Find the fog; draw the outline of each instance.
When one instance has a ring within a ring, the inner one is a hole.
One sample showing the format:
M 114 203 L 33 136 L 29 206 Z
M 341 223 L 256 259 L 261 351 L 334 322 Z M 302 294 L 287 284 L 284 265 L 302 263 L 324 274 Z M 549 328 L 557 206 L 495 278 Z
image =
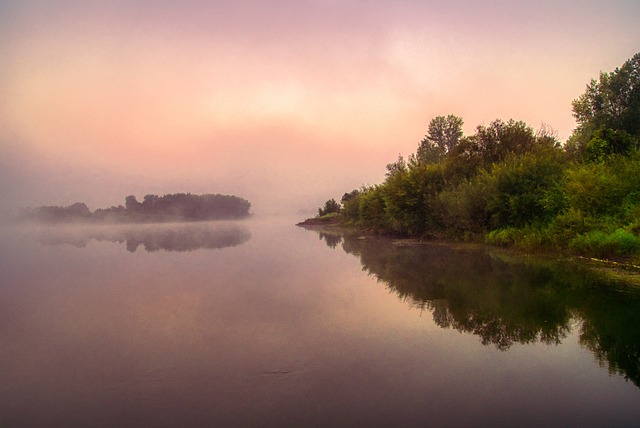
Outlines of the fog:
M 36 227 L 31 236 L 40 244 L 50 246 L 69 245 L 80 248 L 86 247 L 91 241 L 102 242 L 111 242 L 124 244 L 128 252 L 135 252 L 141 246 L 146 252 L 167 251 L 181 252 L 205 249 L 210 250 L 237 246 L 245 243 L 252 237 L 248 228 L 240 222 L 200 222 L 194 223 L 127 225 L 84 225 L 80 224 L 51 227 Z
M 140 200 L 148 194 L 192 193 L 196 194 L 215 193 L 236 195 L 250 200 L 254 214 L 313 212 L 327 199 L 333 197 L 339 198 L 343 193 L 364 184 L 374 184 L 384 179 L 385 165 L 398 154 L 381 150 L 359 157 L 354 153 L 337 150 L 328 153 L 322 147 L 311 149 L 309 154 L 286 152 L 268 155 L 263 147 L 262 154 L 250 155 L 250 148 L 230 147 L 228 151 L 233 153 L 223 158 L 210 154 L 210 160 L 192 162 L 188 165 L 179 162 L 160 165 L 129 165 L 129 160 L 115 161 L 109 165 L 81 160 L 68 159 L 64 153 L 54 160 L 40 154 L 14 145 L 8 148 L 6 157 L 0 159 L 0 195 L 4 202 L 3 211 L 17 212 L 20 208 L 47 205 L 65 206 L 78 202 L 85 202 L 91 210 L 124 204 L 125 196 L 134 195 Z M 298 152 L 309 147 L 301 143 Z
M 640 5 L 635 0 L 610 3 L 569 1 L 544 5 L 538 3 L 416 2 L 251 2 L 156 2 L 151 9 L 146 2 L 4 2 L 0 3 L 0 195 L 4 212 L 26 206 L 86 204 L 92 209 L 121 204 L 125 196 L 184 192 L 233 194 L 250 200 L 254 214 L 312 212 L 325 201 L 361 186 L 378 183 L 384 178 L 386 164 L 415 151 L 432 117 L 451 114 L 463 117 L 467 134 L 497 118 L 523 120 L 536 129 L 544 122 L 556 130 L 561 141 L 567 139 L 575 125 L 570 104 L 600 70 L 613 70 L 638 50 Z

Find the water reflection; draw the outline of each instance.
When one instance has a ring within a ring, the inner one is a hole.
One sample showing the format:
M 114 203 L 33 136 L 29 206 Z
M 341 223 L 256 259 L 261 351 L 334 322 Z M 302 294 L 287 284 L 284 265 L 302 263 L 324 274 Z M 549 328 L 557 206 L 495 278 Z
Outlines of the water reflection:
M 443 328 L 452 328 L 479 336 L 482 343 L 506 350 L 516 343 L 524 344 L 538 342 L 549 344 L 559 344 L 571 330 L 574 324 L 578 323 L 580 344 L 593 352 L 598 362 L 612 373 L 620 374 L 640 387 L 640 294 L 637 289 L 607 280 L 577 266 L 563 266 L 556 262 L 530 259 L 524 260 L 479 249 L 460 248 L 437 244 L 415 245 L 383 239 L 367 238 L 327 230 L 318 232 L 320 237 L 331 249 L 341 244 L 344 251 L 359 257 L 364 271 L 376 277 L 400 298 L 421 309 L 431 313 L 436 324 Z
M 46 228 L 39 231 L 37 235 L 38 242 L 43 245 L 70 245 L 81 248 L 86 246 L 91 240 L 125 243 L 128 252 L 134 252 L 141 246 L 148 252 L 156 252 L 160 250 L 180 252 L 191 251 L 202 249 L 218 249 L 237 246 L 247 242 L 251 237 L 249 230 L 241 224 L 223 223 L 211 223 L 185 223 L 146 225 L 60 227 Z
M 337 235 L 329 233 L 325 233 L 321 231 L 319 231 L 319 239 L 324 241 L 330 248 L 335 249 L 342 241 L 342 237 L 339 235 Z

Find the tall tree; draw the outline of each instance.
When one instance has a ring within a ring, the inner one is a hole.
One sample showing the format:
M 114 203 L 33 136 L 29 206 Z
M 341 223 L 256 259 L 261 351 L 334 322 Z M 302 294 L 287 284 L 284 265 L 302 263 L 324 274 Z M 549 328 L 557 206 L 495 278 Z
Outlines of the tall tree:
M 636 140 L 640 139 L 640 53 L 637 53 L 620 67 L 609 73 L 601 72 L 598 79 L 594 79 L 588 84 L 584 93 L 572 102 L 572 111 L 578 125 L 570 140 L 570 145 L 578 146 L 578 149 L 583 148 L 588 144 L 598 130 L 609 129 L 616 131 L 622 131 Z
M 421 142 L 417 151 L 416 156 L 418 161 L 424 163 L 434 163 L 438 161 L 458 144 L 463 135 L 462 126 L 464 122 L 462 118 L 451 114 L 447 116 L 438 116 L 432 119 L 429 124 L 427 133 Z
M 492 122 L 488 127 L 481 125 L 477 127 L 477 132 L 475 136 L 478 142 L 482 152 L 486 163 L 497 162 L 501 161 L 510 153 L 518 155 L 531 151 L 535 146 L 537 141 L 535 135 L 534 130 L 524 122 L 511 119 L 507 122 L 497 119 Z

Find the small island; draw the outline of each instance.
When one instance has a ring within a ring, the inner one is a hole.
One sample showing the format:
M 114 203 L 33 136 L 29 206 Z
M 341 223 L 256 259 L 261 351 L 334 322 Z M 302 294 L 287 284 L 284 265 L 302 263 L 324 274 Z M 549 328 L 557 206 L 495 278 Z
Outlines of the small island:
M 45 206 L 23 209 L 16 220 L 23 222 L 60 223 L 82 222 L 87 223 L 145 223 L 182 222 L 237 219 L 249 217 L 251 204 L 245 199 L 232 195 L 210 194 L 196 195 L 188 193 L 178 193 L 161 196 L 149 194 L 140 202 L 133 195 L 125 197 L 125 205 L 114 206 L 104 209 L 100 208 L 92 212 L 85 203 L 75 203 L 69 206 Z

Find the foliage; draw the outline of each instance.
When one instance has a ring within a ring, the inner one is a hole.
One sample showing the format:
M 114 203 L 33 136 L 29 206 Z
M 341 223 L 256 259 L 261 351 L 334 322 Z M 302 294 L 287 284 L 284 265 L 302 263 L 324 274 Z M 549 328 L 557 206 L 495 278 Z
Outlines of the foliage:
M 440 160 L 458 144 L 463 135 L 462 126 L 464 122 L 461 118 L 454 115 L 438 116 L 432 119 L 428 126 L 428 131 L 418 148 L 416 153 L 416 157 L 419 163 L 434 163 Z
M 318 209 L 318 217 L 320 217 L 333 213 L 338 213 L 340 210 L 340 204 L 335 201 L 333 198 L 326 201 L 324 207 Z
M 520 156 L 511 155 L 502 162 L 494 166 L 486 179 L 489 183 L 485 187 L 489 189 L 487 209 L 491 217 L 491 227 L 501 227 L 506 226 L 521 227 L 536 222 L 546 222 L 557 213 L 553 210 L 559 208 L 548 203 L 547 197 L 563 174 L 563 161 L 561 153 L 554 151 L 547 151 L 543 150 L 536 153 L 530 153 Z
M 475 136 L 463 138 L 456 147 L 451 150 L 446 158 L 442 162 L 444 166 L 443 174 L 447 182 L 451 184 L 458 184 L 465 180 L 473 177 L 481 167 L 483 163 L 482 154 L 476 140 Z
M 432 228 L 437 221 L 434 215 L 435 197 L 444 185 L 442 173 L 442 168 L 437 165 L 411 162 L 408 167 L 403 171 L 388 177 L 385 183 L 383 195 L 386 216 L 394 232 L 413 234 L 420 234 Z
M 447 229 L 458 233 L 471 232 L 476 233 L 484 231 L 488 227 L 490 220 L 490 216 L 487 210 L 488 200 L 487 196 L 489 192 L 487 188 L 490 184 L 488 181 L 488 175 L 484 173 L 474 180 L 466 180 L 456 186 L 452 187 L 446 189 L 438 195 L 438 199 L 441 217 L 441 222 Z
M 385 204 L 383 196 L 383 186 L 374 186 L 362 193 L 359 199 L 359 213 L 357 221 L 358 225 L 369 228 L 375 231 L 383 231 L 389 229 L 389 224 L 385 212 Z
M 610 233 L 608 233 L 598 230 L 592 231 L 586 234 L 576 236 L 569 244 L 569 248 L 580 253 L 594 255 L 601 257 L 611 255 L 633 255 L 640 252 L 640 238 L 635 233 L 619 228 Z
M 637 143 L 632 136 L 625 131 L 620 129 L 603 128 L 598 129 L 593 133 L 584 150 L 584 155 L 587 161 L 595 162 L 598 161 L 604 161 L 615 155 L 628 155 L 637 149 Z
M 485 166 L 489 166 L 493 163 L 501 161 L 511 154 L 522 154 L 532 150 L 537 141 L 533 129 L 521 121 L 510 120 L 506 123 L 499 119 L 494 121 L 487 127 L 481 125 L 477 127 L 476 135 L 474 137 L 479 153 L 482 157 Z
M 493 230 L 486 235 L 486 242 L 493 245 L 504 246 L 509 246 L 514 245 L 526 249 L 534 249 L 550 245 L 555 241 L 548 229 L 542 229 L 538 227 L 528 225 L 520 228 L 509 227 Z
M 606 163 L 590 163 L 575 166 L 566 170 L 564 188 L 569 207 L 579 210 L 589 216 L 598 217 L 611 217 L 615 220 L 631 220 L 640 205 L 640 155 L 636 154 L 630 157 L 616 156 Z
M 598 79 L 592 79 L 583 94 L 573 101 L 572 110 L 578 125 L 571 138 L 572 147 L 579 152 L 584 152 L 581 147 L 589 145 L 593 138 L 597 141 L 608 141 L 601 135 L 595 135 L 605 129 L 607 133 L 619 133 L 629 137 L 637 147 L 640 136 L 640 53 L 637 53 L 620 67 L 609 73 L 601 72 Z M 628 141 L 624 144 L 629 144 L 629 139 L 623 138 Z
M 354 223 L 358 220 L 359 212 L 360 196 L 367 189 L 355 189 L 350 192 L 345 193 L 341 199 L 342 209 L 342 214 L 344 218 Z
M 405 159 L 401 154 L 396 161 L 387 165 L 387 173 L 383 184 L 344 193 L 342 215 L 345 222 L 379 232 L 388 232 L 421 236 L 456 236 L 464 239 L 481 236 L 488 242 L 500 245 L 516 245 L 527 248 L 541 247 L 568 248 L 588 254 L 617 255 L 640 253 L 638 242 L 640 231 L 640 114 L 639 91 L 640 53 L 610 74 L 603 73 L 587 87 L 587 92 L 573 102 L 573 110 L 579 126 L 564 147 L 559 143 L 556 132 L 544 123 L 537 132 L 522 121 L 496 119 L 487 126 L 479 125 L 474 135 L 462 136 L 462 118 L 453 115 L 436 117 L 430 122 L 426 136 L 419 144 L 416 153 Z

